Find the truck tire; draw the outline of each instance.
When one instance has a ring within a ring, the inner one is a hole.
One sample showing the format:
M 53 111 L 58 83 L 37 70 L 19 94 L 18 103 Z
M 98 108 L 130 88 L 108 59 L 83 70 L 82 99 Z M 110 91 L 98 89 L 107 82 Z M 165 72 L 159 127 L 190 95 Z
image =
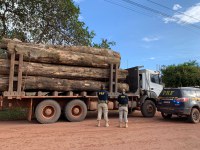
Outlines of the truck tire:
M 150 100 L 147 100 L 142 104 L 141 109 L 142 115 L 145 117 L 154 117 L 154 116 L 156 112 L 156 107 L 154 102 Z
M 71 122 L 78 122 L 84 120 L 87 114 L 87 107 L 86 105 L 83 101 L 76 99 L 77 100 L 73 100 L 68 103 L 67 104 L 65 107 L 64 114 L 67 120 L 69 120 Z
M 41 102 L 37 105 L 35 112 L 35 116 L 38 122 L 42 124 L 47 124 L 56 122 L 59 118 L 61 114 L 61 108 L 59 104 L 54 100 L 45 100 Z
M 169 114 L 161 112 L 162 117 L 165 119 L 170 119 L 172 116 L 172 114 Z
M 195 123 L 199 123 L 200 119 L 200 113 L 198 109 L 196 108 L 192 108 L 191 113 L 189 117 L 190 122 Z

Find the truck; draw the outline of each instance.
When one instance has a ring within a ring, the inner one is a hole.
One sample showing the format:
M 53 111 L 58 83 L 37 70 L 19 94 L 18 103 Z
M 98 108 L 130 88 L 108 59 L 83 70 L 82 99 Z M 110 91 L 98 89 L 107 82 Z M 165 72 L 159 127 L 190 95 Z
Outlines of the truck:
M 52 123 L 56 122 L 63 113 L 67 120 L 71 122 L 75 122 L 84 120 L 86 116 L 88 111 L 93 111 L 97 110 L 98 98 L 96 92 L 83 91 L 79 92 L 71 91 L 66 92 L 56 91 L 47 91 L 49 90 L 33 92 L 24 91 L 22 87 L 22 79 L 26 77 L 22 73 L 23 58 L 23 54 L 18 54 L 12 53 L 9 60 L 10 62 L 9 71 L 8 90 L 0 93 L 0 109 L 10 108 L 17 107 L 23 107 L 28 108 L 28 116 L 27 118 L 30 122 L 34 116 L 38 122 L 43 124 Z M 157 98 L 163 88 L 161 81 L 159 72 L 145 69 L 140 69 L 144 66 L 138 66 L 126 69 L 128 71 L 128 75 L 125 82 L 129 85 L 129 91 L 127 94 L 129 98 L 128 108 L 130 113 L 136 110 L 141 110 L 143 117 L 153 117 L 156 112 L 156 104 Z M 118 109 L 117 98 L 119 94 L 117 90 L 118 76 L 118 64 L 110 64 L 110 68 L 109 89 L 108 88 L 109 95 L 109 99 L 108 106 L 109 110 L 114 110 Z M 17 74 L 14 73 L 14 68 L 18 68 Z

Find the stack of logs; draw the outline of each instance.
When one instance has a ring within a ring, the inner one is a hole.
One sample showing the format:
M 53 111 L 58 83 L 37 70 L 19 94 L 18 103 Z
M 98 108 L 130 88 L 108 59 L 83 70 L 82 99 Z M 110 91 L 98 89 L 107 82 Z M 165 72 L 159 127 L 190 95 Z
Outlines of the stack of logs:
M 101 49 L 89 47 L 81 46 L 61 46 L 36 44 L 30 43 L 26 43 L 16 40 L 7 39 L 3 39 L 0 43 L 0 49 L 6 53 L 0 53 L 0 91 L 8 91 L 8 84 L 10 65 L 10 56 L 12 53 L 19 54 L 23 54 L 23 64 L 22 68 L 23 74 L 23 84 L 22 86 L 24 91 L 30 90 L 33 91 L 43 90 L 52 91 L 97 91 L 103 83 L 108 90 L 110 71 L 110 64 L 120 64 L 120 54 L 114 51 L 107 49 Z M 118 90 L 126 89 L 128 92 L 128 85 L 124 82 L 128 73 L 126 70 L 119 69 L 118 74 L 119 81 L 118 86 Z M 18 71 L 15 67 L 15 75 L 17 76 Z

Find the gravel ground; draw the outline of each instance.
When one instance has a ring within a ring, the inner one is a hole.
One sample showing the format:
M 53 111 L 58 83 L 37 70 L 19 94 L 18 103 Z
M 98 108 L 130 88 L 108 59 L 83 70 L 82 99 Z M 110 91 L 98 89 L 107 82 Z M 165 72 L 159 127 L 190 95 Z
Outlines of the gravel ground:
M 89 112 L 87 118 L 82 122 L 77 122 L 73 123 L 67 122 L 63 119 L 53 124 L 39 124 L 35 121 L 30 122 L 26 121 L 0 121 L 0 150 L 17 150 L 15 149 L 23 150 L 72 150 L 121 150 L 165 150 L 200 150 L 200 124 L 194 124 L 188 123 L 185 118 L 180 118 L 174 117 L 170 120 L 163 120 L 158 112 L 154 118 L 143 118 L 139 111 L 129 116 L 129 128 L 118 128 L 118 113 L 115 112 L 109 113 L 110 123 L 110 127 L 104 127 L 104 120 L 101 127 L 96 127 L 96 112 Z

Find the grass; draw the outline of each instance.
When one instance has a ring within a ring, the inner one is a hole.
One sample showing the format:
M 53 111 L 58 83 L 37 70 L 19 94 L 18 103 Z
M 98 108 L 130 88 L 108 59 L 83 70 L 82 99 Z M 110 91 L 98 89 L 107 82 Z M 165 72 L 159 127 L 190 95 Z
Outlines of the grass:
M 4 121 L 15 120 L 23 120 L 27 118 L 27 116 L 28 110 L 24 108 L 12 108 L 14 109 L 10 109 L 0 110 L 0 121 Z

